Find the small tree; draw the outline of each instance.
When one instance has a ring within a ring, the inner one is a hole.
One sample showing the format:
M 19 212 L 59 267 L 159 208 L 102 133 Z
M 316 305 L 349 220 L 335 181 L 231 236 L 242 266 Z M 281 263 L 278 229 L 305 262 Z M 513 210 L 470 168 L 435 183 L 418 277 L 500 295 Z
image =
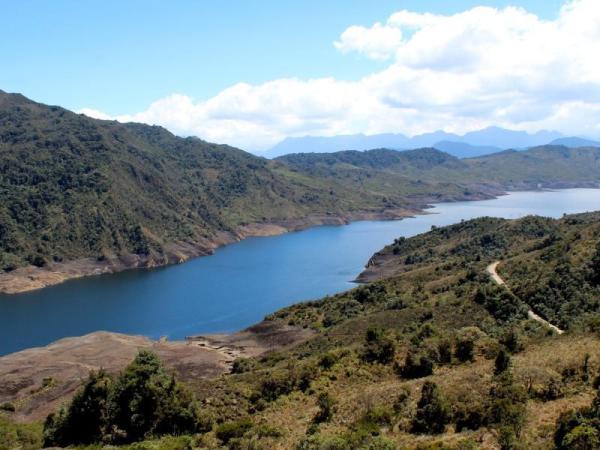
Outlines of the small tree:
M 413 431 L 421 433 L 435 434 L 444 433 L 446 425 L 449 421 L 449 411 L 448 407 L 441 397 L 438 387 L 435 383 L 427 381 L 423 385 L 420 399 L 417 405 L 417 409 L 415 417 L 413 421 Z
M 49 414 L 44 426 L 45 445 L 50 446 L 63 446 L 94 443 L 104 441 L 116 443 L 137 441 L 151 434 L 174 434 L 193 433 L 199 429 L 199 417 L 197 405 L 191 394 L 171 375 L 167 374 L 157 356 L 143 349 L 115 381 L 103 372 L 91 373 L 87 382 L 75 396 L 67 408 L 61 409 L 58 414 Z
M 414 379 L 428 376 L 433 374 L 433 369 L 434 365 L 432 360 L 428 356 L 422 355 L 420 356 L 414 355 L 412 351 L 409 351 L 406 357 L 404 365 L 400 369 L 399 373 L 403 378 Z
M 511 360 L 510 355 L 503 349 L 501 349 L 497 356 L 495 360 L 495 369 L 494 374 L 498 376 L 510 368 Z
M 465 336 L 457 340 L 455 351 L 455 355 L 458 360 L 462 362 L 474 361 L 475 342 L 473 338 Z
M 90 372 L 88 379 L 82 388 L 76 393 L 67 409 L 61 409 L 58 414 L 50 414 L 44 423 L 44 446 L 66 446 L 72 444 L 90 444 L 101 440 L 107 427 L 107 399 L 114 380 L 102 370 L 98 372 Z

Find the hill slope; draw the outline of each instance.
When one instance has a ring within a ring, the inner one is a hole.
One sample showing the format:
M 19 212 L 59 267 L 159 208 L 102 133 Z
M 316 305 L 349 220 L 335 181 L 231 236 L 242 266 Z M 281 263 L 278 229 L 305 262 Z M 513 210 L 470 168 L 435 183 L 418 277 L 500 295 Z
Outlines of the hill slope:
M 273 162 L 228 146 L 207 143 L 196 138 L 180 138 L 159 127 L 92 119 L 57 107 L 35 103 L 20 95 L 0 92 L 0 243 L 0 292 L 17 292 L 41 287 L 77 276 L 184 261 L 189 257 L 210 253 L 215 247 L 251 235 L 271 234 L 323 223 L 338 224 L 361 218 L 397 218 L 416 212 L 431 202 L 488 198 L 512 187 L 590 185 L 599 182 L 597 149 L 568 150 L 561 147 L 528 151 L 522 155 L 509 152 L 471 160 L 461 160 L 434 149 L 402 152 L 387 150 L 325 154 L 288 155 Z
M 278 223 L 291 227 L 307 225 L 353 213 L 379 211 L 384 207 L 381 196 L 351 191 L 331 181 L 317 180 L 293 173 L 266 160 L 231 147 L 207 143 L 195 138 L 180 138 L 159 127 L 96 120 L 58 108 L 35 103 L 19 95 L 0 93 L 0 192 L 3 200 L 0 206 L 0 269 L 7 271 L 29 264 L 40 267 L 90 257 L 100 263 L 134 255 L 126 264 L 149 265 L 184 259 L 189 256 L 206 253 L 216 246 L 262 230 L 248 225 Z M 385 201 L 388 208 L 403 206 Z
M 325 178 L 355 189 L 365 189 L 371 192 L 383 192 L 389 195 L 400 192 L 410 196 L 427 195 L 434 196 L 442 192 L 447 193 L 478 194 L 506 189 L 527 189 L 544 187 L 598 186 L 600 179 L 600 148 L 582 148 L 574 149 L 558 146 L 543 146 L 524 151 L 506 151 L 476 158 L 460 159 L 435 149 L 423 149 L 401 152 L 383 149 L 360 152 L 356 151 L 316 154 L 298 154 L 288 155 L 275 159 L 295 171 L 307 175 Z
M 400 238 L 374 256 L 364 277 L 375 281 L 338 295 L 289 307 L 270 315 L 263 324 L 313 330 L 300 344 L 252 358 L 242 358 L 233 363 L 233 373 L 211 380 L 185 379 L 200 401 L 201 416 L 215 421 L 193 437 L 181 438 L 181 445 L 190 440 L 199 448 L 351 449 L 359 448 L 448 449 L 554 448 L 553 438 L 560 422 L 562 435 L 574 432 L 577 423 L 560 414 L 589 407 L 597 393 L 600 368 L 600 213 L 566 216 L 560 220 L 532 217 L 515 220 L 481 218 L 438 229 L 409 239 Z M 559 337 L 544 325 L 527 317 L 528 306 L 568 330 Z M 484 270 L 492 261 L 501 261 L 498 270 L 508 286 L 497 286 Z M 62 387 L 58 381 L 46 385 L 43 395 L 50 396 Z M 600 431 L 592 416 L 587 434 L 594 438 Z M 15 401 L 16 415 L 28 403 Z

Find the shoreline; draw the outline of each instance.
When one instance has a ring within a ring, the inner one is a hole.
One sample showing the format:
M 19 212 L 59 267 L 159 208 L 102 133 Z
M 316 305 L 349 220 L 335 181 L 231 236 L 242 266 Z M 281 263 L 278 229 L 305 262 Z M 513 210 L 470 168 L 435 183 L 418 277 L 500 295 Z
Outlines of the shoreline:
M 379 211 L 360 211 L 339 215 L 311 215 L 301 219 L 292 219 L 276 222 L 254 223 L 241 226 L 234 232 L 218 232 L 212 240 L 207 239 L 196 243 L 188 243 L 182 242 L 166 245 L 164 255 L 147 255 L 129 254 L 109 259 L 99 260 L 93 256 L 59 263 L 51 263 L 46 267 L 40 268 L 33 266 L 20 267 L 10 272 L 0 273 L 0 294 L 13 295 L 30 292 L 63 283 L 70 280 L 137 269 L 147 269 L 185 263 L 192 258 L 210 256 L 219 248 L 252 237 L 269 237 L 304 230 L 318 226 L 342 226 L 353 222 L 367 220 L 398 220 L 426 213 L 427 204 L 413 209 L 392 208 Z
M 129 364 L 139 350 L 146 349 L 153 351 L 160 357 L 169 371 L 176 372 L 182 381 L 193 381 L 199 379 L 212 379 L 231 372 L 235 358 L 257 357 L 274 350 L 281 350 L 301 343 L 314 335 L 314 331 L 291 326 L 278 321 L 263 321 L 244 330 L 226 335 L 193 336 L 183 340 L 171 341 L 164 339 L 154 340 L 144 336 L 102 331 L 98 331 L 79 336 L 61 338 L 47 345 L 20 350 L 0 357 L 0 403 L 8 402 L 16 406 L 16 411 L 11 414 L 14 421 L 26 423 L 44 418 L 73 396 L 91 370 L 105 370 L 111 374 L 117 374 Z
M 488 185 L 479 187 L 480 191 L 474 195 L 445 198 L 426 197 L 416 200 L 413 207 L 361 211 L 357 211 L 334 215 L 324 214 L 313 214 L 305 217 L 271 222 L 257 222 L 239 226 L 234 232 L 218 231 L 212 239 L 203 239 L 193 243 L 187 242 L 179 242 L 165 245 L 164 253 L 159 255 L 149 255 L 129 254 L 103 260 L 93 257 L 89 257 L 58 263 L 51 263 L 46 267 L 40 268 L 33 266 L 20 267 L 10 272 L 0 273 L 0 295 L 17 295 L 53 286 L 70 280 L 137 269 L 148 269 L 184 263 L 196 257 L 210 256 L 221 247 L 238 242 L 251 237 L 270 237 L 303 230 L 318 226 L 338 226 L 347 225 L 353 222 L 369 220 L 400 220 L 418 215 L 426 215 L 432 204 L 466 201 L 492 200 L 513 192 L 529 192 L 568 189 L 600 189 L 600 183 L 590 182 L 580 183 L 552 183 L 542 186 L 536 183 L 507 186 Z M 361 282 L 357 277 L 353 282 Z

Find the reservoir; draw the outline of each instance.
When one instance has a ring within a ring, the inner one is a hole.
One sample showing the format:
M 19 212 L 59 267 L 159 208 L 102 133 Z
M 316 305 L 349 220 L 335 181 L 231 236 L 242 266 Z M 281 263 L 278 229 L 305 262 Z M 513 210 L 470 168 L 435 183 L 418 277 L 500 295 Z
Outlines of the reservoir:
M 516 218 L 532 214 L 554 217 L 572 213 L 600 210 L 600 189 L 571 189 L 558 191 L 516 192 L 492 200 L 436 204 L 424 215 L 397 221 L 363 221 L 344 226 L 323 226 L 273 237 L 252 238 L 221 248 L 212 256 L 194 259 L 184 264 L 152 269 L 144 269 L 74 280 L 42 290 L 16 295 L 0 295 L 0 355 L 35 346 L 45 345 L 57 339 L 102 330 L 144 335 L 155 338 L 183 339 L 186 335 L 236 331 L 261 320 L 268 314 L 293 303 L 318 298 L 352 288 L 352 281 L 361 271 L 372 254 L 400 236 L 408 237 L 427 231 L 433 226 L 442 226 L 481 216 Z

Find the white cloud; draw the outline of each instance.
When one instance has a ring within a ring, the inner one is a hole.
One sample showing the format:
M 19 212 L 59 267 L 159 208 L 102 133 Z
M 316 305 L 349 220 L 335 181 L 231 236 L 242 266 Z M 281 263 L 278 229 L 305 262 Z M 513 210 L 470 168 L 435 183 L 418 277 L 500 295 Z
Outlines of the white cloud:
M 354 25 L 345 30 L 333 45 L 343 53 L 355 52 L 368 58 L 389 61 L 385 69 L 356 81 L 342 81 L 331 78 L 302 80 L 293 78 L 276 80 L 257 85 L 239 83 L 204 101 L 195 101 L 184 95 L 172 95 L 154 102 L 146 111 L 116 118 L 122 121 L 138 121 L 162 125 L 180 135 L 197 135 L 208 140 L 227 143 L 251 150 L 265 149 L 287 136 L 393 132 L 413 134 L 439 129 L 462 132 L 490 125 L 532 130 L 547 128 L 574 134 L 600 135 L 600 59 L 597 55 L 600 44 L 600 2 L 596 0 L 575 0 L 564 5 L 555 21 L 543 20 L 521 8 L 509 7 L 502 9 L 478 7 L 453 15 L 435 15 L 401 11 L 391 15 L 387 21 L 370 26 Z M 108 118 L 98 111 L 84 110 L 87 115 Z
M 352 51 L 358 51 L 365 54 L 371 58 L 384 60 L 392 56 L 402 41 L 402 33 L 399 27 L 383 25 L 379 23 L 375 23 L 370 29 L 362 26 L 351 26 L 340 35 L 340 40 L 335 42 L 334 45 L 337 49 L 345 53 Z

